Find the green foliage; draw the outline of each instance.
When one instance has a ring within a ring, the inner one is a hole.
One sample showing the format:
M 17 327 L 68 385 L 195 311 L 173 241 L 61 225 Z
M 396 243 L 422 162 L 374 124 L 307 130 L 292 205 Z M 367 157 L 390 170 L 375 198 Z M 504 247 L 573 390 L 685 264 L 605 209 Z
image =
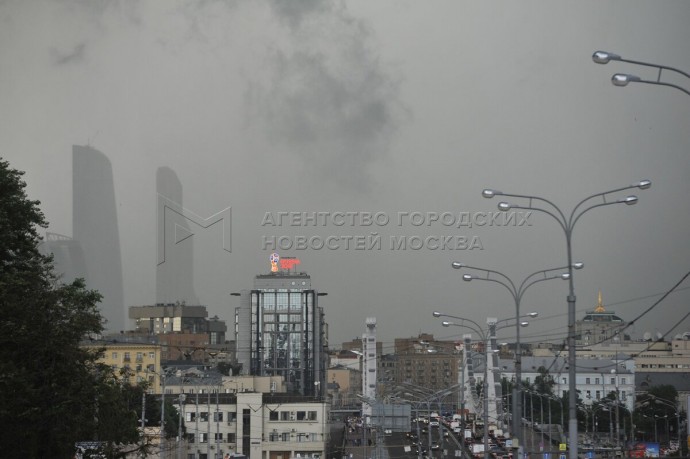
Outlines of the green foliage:
M 552 377 L 544 366 L 540 366 L 538 370 L 539 375 L 535 377 L 534 388 L 538 393 L 548 395 L 552 395 L 555 383 Z
M 38 246 L 41 241 L 37 229 L 48 226 L 36 202 L 27 198 L 21 172 L 11 169 L 8 163 L 0 159 L 0 425 L 0 444 L 11 449 L 12 457 L 33 458 L 73 458 L 76 441 L 105 440 L 114 457 L 119 445 L 138 442 L 140 436 L 136 428 L 136 412 L 127 397 L 127 390 L 116 382 L 109 368 L 96 364 L 101 352 L 80 345 L 81 340 L 102 332 L 102 318 L 97 308 L 102 295 L 86 288 L 83 279 L 67 285 L 60 283 L 52 272 L 52 259 L 39 253 Z

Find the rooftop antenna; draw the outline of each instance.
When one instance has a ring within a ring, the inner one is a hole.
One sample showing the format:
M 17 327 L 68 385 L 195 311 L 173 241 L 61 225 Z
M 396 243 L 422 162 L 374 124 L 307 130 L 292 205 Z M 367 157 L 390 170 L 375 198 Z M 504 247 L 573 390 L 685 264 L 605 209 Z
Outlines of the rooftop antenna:
M 91 142 L 96 138 L 100 131 L 98 129 L 95 134 L 94 134 L 92 138 L 88 138 L 87 141 L 87 147 L 92 147 Z

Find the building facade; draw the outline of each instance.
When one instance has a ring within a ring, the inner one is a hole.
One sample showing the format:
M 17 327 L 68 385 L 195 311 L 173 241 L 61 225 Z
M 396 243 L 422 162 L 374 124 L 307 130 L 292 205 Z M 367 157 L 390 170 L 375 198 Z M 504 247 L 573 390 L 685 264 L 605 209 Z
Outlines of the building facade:
M 95 349 L 99 348 L 104 349 L 102 357 L 97 361 L 109 366 L 117 377 L 126 382 L 133 385 L 143 382 L 148 382 L 151 393 L 161 393 L 161 347 L 155 344 L 133 340 L 132 342 L 117 342 L 93 343 L 85 344 L 85 347 Z
M 235 321 L 235 336 L 238 363 L 242 365 L 242 373 L 258 376 L 281 376 L 285 379 L 289 393 L 304 395 L 318 395 L 326 389 L 327 347 L 326 329 L 323 309 L 318 305 L 319 293 L 312 288 L 310 276 L 305 273 L 278 270 L 269 274 L 257 275 L 254 280 L 254 289 L 240 291 L 240 306 L 236 308 Z
M 629 336 L 624 333 L 627 326 L 626 322 L 612 311 L 607 311 L 603 304 L 601 290 L 598 294 L 598 300 L 597 304 L 593 310 L 587 311 L 585 316 L 575 324 L 576 328 L 576 345 L 582 347 L 619 343 L 630 341 Z
M 224 458 L 225 454 L 245 456 L 250 459 L 287 459 L 299 457 L 307 459 L 325 458 L 330 433 L 329 424 L 330 407 L 319 398 L 281 393 L 285 386 L 281 377 L 253 377 L 230 378 L 204 373 L 187 372 L 178 376 L 167 378 L 165 397 L 177 406 L 182 414 L 183 442 L 177 443 L 172 442 L 163 449 L 165 458 L 183 457 L 190 459 Z

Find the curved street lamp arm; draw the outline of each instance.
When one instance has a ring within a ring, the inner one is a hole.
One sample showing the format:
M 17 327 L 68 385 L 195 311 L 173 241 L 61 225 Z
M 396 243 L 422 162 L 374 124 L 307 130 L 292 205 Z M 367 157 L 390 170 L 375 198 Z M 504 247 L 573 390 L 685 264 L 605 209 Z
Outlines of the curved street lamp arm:
M 534 210 L 540 210 L 549 214 L 561 222 L 566 223 L 566 218 L 564 214 L 558 206 L 548 199 L 537 196 L 525 195 L 506 193 L 501 192 L 500 195 L 505 196 L 526 199 L 530 201 L 530 205 L 527 207 L 511 206 L 511 207 L 527 209 Z M 541 201 L 549 205 L 560 215 L 560 219 L 555 215 L 549 211 L 531 206 L 533 200 Z
M 610 201 L 597 204 L 588 207 L 581 211 L 576 215 L 573 213 L 571 216 L 571 220 L 574 216 L 574 219 L 570 222 L 569 227 L 571 233 L 576 223 L 584 214 L 593 209 L 610 205 L 621 204 L 625 204 L 626 202 L 622 200 L 616 201 Z
M 561 275 L 549 277 L 546 277 L 546 274 L 552 271 L 557 271 L 566 270 L 570 267 L 566 266 L 561 267 L 553 268 L 537 271 L 531 274 L 524 279 L 520 285 L 517 291 L 517 301 L 521 300 L 522 296 L 529 287 L 535 283 L 545 280 L 549 280 L 561 277 Z M 534 281 L 530 281 L 533 277 L 541 274 L 545 277 Z
M 483 271 L 487 273 L 486 277 L 473 277 L 472 280 L 478 280 L 494 282 L 499 284 L 503 286 L 508 290 L 515 301 L 518 301 L 518 291 L 515 285 L 512 280 L 505 275 L 497 271 L 490 270 L 481 268 L 476 268 L 467 266 L 467 268 Z M 489 277 L 491 274 L 495 274 L 500 276 L 508 282 L 501 281 L 502 280 Z
M 677 68 L 669 66 L 641 61 L 623 58 L 611 53 L 607 53 L 610 58 L 610 60 L 614 60 L 627 63 L 649 67 L 655 68 L 659 70 L 658 77 L 660 80 L 662 70 L 666 70 L 674 72 L 684 76 L 690 80 L 690 74 L 687 73 Z
M 495 270 L 478 267 L 466 265 L 463 265 L 463 268 L 475 270 L 480 271 L 487 273 L 487 278 L 480 278 L 478 277 L 474 279 L 489 280 L 493 280 L 500 283 L 506 287 L 511 293 L 515 297 L 517 289 L 513 281 L 506 275 L 500 272 Z M 494 274 L 501 277 L 507 281 L 507 284 L 499 281 L 495 279 L 490 279 L 489 276 L 490 274 Z
M 537 283 L 550 280 L 557 279 L 568 279 L 563 277 L 563 275 L 553 275 L 555 276 L 540 278 L 532 281 L 524 286 L 524 288 L 520 293 L 520 295 L 517 302 L 521 301 L 522 296 L 529 287 Z
M 462 323 L 457 323 L 444 321 L 443 324 L 445 326 L 455 326 L 468 329 L 478 334 L 483 342 L 487 341 L 486 334 L 480 327 L 476 328 Z M 454 317 L 456 318 L 462 321 L 467 321 L 476 324 L 477 323 L 468 319 L 464 319 L 459 317 Z M 448 316 L 453 317 L 455 316 Z
M 658 81 L 647 80 L 638 77 L 634 78 L 630 78 L 629 81 L 633 82 L 649 84 L 663 86 L 671 87 L 679 90 L 683 92 L 688 95 L 690 95 L 690 91 L 689 91 L 681 86 L 674 84 L 666 82 Z
M 562 216 L 562 219 L 552 212 L 542 208 L 530 206 L 523 206 L 511 203 L 510 208 L 538 211 L 546 214 L 550 216 L 556 220 L 559 224 L 563 230 L 566 234 L 568 230 L 567 226 L 567 221 L 560 210 L 556 207 L 558 211 L 558 215 Z
M 659 81 L 661 77 L 662 70 L 666 70 L 674 72 L 684 76 L 690 80 L 690 74 L 687 73 L 677 68 L 669 66 L 638 61 L 623 59 L 620 61 L 630 63 L 656 68 L 659 70 L 658 77 Z
M 476 329 L 465 324 L 456 324 L 450 321 L 449 324 L 469 328 L 477 333 L 481 334 L 482 327 L 476 322 L 470 319 L 464 318 L 463 317 L 446 314 L 440 314 L 436 317 L 448 317 L 473 324 Z
M 573 209 L 568 220 L 568 227 L 572 229 L 574 225 L 573 219 L 579 218 L 576 214 L 580 206 L 581 206 L 586 202 L 594 198 L 599 197 L 603 198 L 604 203 L 615 203 L 618 201 L 611 202 L 606 200 L 606 195 L 611 194 L 630 189 L 636 188 L 639 186 L 636 184 L 623 187 L 602 192 L 591 195 L 581 200 Z M 579 213 L 579 215 L 587 211 L 586 210 Z

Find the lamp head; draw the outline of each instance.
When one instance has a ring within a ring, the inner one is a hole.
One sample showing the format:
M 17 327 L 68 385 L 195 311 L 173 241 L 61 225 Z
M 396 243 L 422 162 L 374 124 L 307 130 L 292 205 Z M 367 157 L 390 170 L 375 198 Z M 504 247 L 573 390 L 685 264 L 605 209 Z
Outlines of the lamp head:
M 525 327 L 529 326 L 529 322 L 525 321 L 521 322 L 520 321 L 520 325 L 521 327 Z
M 468 282 L 472 280 L 473 278 L 473 276 L 469 274 L 463 274 L 462 278 L 463 278 L 464 281 L 468 281 Z
M 460 262 L 455 261 L 451 263 L 452 268 L 456 269 L 460 269 L 464 267 L 466 265 Z
M 511 204 L 507 202 L 500 202 L 498 205 L 498 209 L 502 211 L 507 211 L 511 209 Z
M 614 74 L 611 79 L 613 85 L 621 87 L 627 86 L 628 82 L 638 82 L 642 80 L 638 76 L 627 74 Z
M 432 312 L 433 316 L 438 318 L 439 317 L 443 314 L 442 313 L 437 311 Z
M 570 273 L 563 273 L 560 275 L 561 279 L 566 280 L 570 279 Z
M 583 268 L 584 267 L 584 263 L 582 262 L 574 262 L 572 265 L 573 268 L 578 270 Z
M 489 199 L 494 197 L 496 195 L 501 195 L 502 193 L 501 191 L 490 189 L 484 189 L 482 192 L 482 196 Z
M 626 204 L 627 205 L 633 205 L 637 203 L 638 199 L 636 196 L 632 195 L 625 198 L 624 198 L 619 202 L 622 202 Z
M 537 312 L 532 312 L 528 313 L 528 315 L 529 317 L 534 318 L 538 316 L 540 314 Z
M 607 64 L 611 60 L 620 60 L 622 56 L 604 51 L 597 51 L 593 53 L 592 58 L 595 63 L 602 64 Z
M 448 327 L 451 325 L 451 322 L 447 321 L 443 321 L 441 326 Z
M 635 186 L 643 190 L 647 189 L 651 187 L 651 181 L 649 180 L 642 180 L 635 185 Z

